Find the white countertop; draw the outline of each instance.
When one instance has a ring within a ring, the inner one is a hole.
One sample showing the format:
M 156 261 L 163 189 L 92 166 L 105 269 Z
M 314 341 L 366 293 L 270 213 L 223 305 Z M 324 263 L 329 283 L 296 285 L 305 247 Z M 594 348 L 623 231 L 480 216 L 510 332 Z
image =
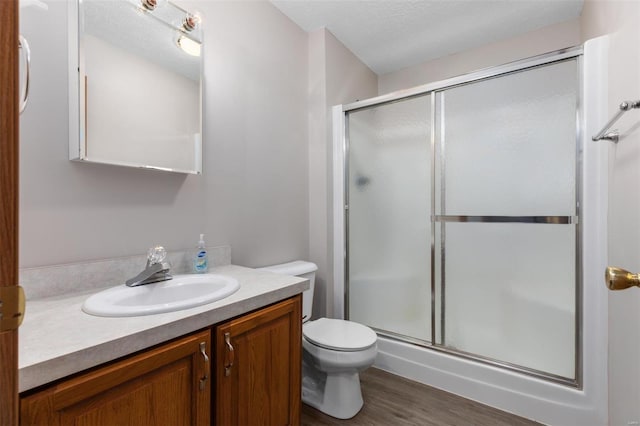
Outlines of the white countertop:
M 85 299 L 97 290 L 86 291 L 37 300 L 28 300 L 24 322 L 19 330 L 19 392 L 25 391 L 81 371 L 226 320 L 298 294 L 309 288 L 309 280 L 231 265 L 211 268 L 209 272 L 232 276 L 240 282 L 240 289 L 232 295 L 222 300 L 194 308 L 168 313 L 134 317 L 113 318 L 92 316 L 83 312 L 81 306 Z

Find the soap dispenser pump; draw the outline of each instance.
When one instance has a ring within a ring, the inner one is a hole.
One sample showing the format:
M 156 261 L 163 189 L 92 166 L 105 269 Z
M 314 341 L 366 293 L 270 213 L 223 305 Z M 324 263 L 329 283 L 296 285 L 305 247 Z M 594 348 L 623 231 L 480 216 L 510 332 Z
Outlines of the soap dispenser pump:
M 208 256 L 206 247 L 204 239 L 204 234 L 200 234 L 200 240 L 199 240 L 194 261 L 194 269 L 196 273 L 206 273 L 208 269 Z

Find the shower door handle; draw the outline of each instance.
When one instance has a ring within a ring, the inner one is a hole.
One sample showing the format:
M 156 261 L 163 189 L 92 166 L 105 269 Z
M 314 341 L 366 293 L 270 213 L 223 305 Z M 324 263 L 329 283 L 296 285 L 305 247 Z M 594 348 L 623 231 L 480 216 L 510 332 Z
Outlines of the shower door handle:
M 605 273 L 605 280 L 607 287 L 611 290 L 621 290 L 636 286 L 640 288 L 640 274 L 634 274 L 626 270 L 620 268 L 614 267 L 607 267 Z

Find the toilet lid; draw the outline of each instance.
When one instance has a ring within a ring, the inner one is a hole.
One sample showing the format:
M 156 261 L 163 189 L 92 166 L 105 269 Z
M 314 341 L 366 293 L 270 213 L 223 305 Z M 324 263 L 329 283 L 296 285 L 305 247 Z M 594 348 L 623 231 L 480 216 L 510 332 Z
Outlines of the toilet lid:
M 368 327 L 361 324 L 343 320 L 336 319 L 320 318 L 320 319 L 308 322 L 303 325 L 303 336 L 310 342 L 318 346 L 338 351 L 356 351 L 365 349 L 376 343 L 377 337 L 375 332 Z

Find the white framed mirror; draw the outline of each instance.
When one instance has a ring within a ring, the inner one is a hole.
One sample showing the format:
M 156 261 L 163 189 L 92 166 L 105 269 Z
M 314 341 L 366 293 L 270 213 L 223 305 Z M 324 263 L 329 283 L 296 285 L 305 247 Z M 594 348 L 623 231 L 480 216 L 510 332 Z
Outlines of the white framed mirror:
M 78 0 L 70 2 L 69 86 L 70 90 L 70 160 L 194 174 L 202 174 L 202 31 L 198 14 L 187 11 L 166 0 Z

